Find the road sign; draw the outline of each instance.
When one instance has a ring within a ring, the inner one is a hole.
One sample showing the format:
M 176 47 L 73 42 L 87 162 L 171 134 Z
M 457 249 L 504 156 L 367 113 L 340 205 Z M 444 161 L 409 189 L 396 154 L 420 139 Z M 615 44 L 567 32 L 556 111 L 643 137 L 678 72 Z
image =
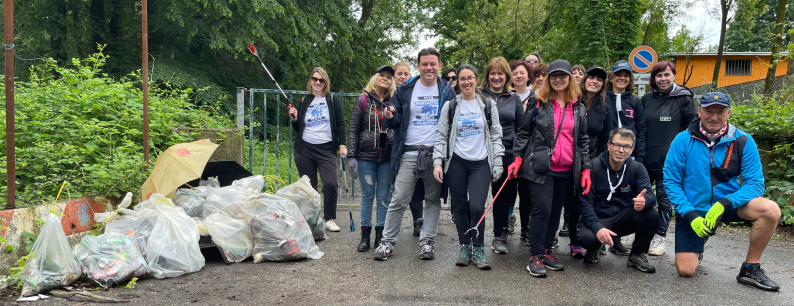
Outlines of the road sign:
M 647 86 L 645 85 L 638 85 L 637 88 L 637 93 L 638 97 L 642 97 L 647 93 L 646 88 L 647 90 Z
M 646 85 L 650 84 L 650 73 L 635 73 L 637 74 L 633 74 L 634 78 L 634 84 L 637 85 Z
M 632 51 L 629 56 L 629 62 L 635 72 L 642 73 L 650 72 L 653 67 L 657 62 L 658 58 L 656 53 L 653 48 L 646 46 L 639 46 Z

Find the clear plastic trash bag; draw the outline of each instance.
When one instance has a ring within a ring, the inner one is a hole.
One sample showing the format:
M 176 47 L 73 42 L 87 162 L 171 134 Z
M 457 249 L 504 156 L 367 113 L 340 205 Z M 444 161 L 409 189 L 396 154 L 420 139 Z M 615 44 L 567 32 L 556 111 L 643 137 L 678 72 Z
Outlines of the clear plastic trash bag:
M 257 196 L 259 192 L 240 185 L 234 185 L 230 186 L 222 187 L 212 189 L 207 196 L 204 205 L 202 216 L 208 216 L 218 212 L 222 212 L 229 216 L 237 218 L 245 218 L 245 214 L 241 211 L 241 207 L 245 202 L 249 201 Z
M 286 199 L 269 194 L 263 193 L 253 200 L 246 203 L 242 208 L 246 214 L 253 233 L 254 241 L 254 249 L 253 256 L 255 264 L 265 261 L 286 261 L 297 260 L 305 258 L 318 259 L 322 257 L 324 253 L 320 251 L 314 241 L 311 231 L 296 204 Z
M 80 265 L 83 274 L 93 282 L 106 289 L 126 282 L 135 277 L 142 277 L 148 273 L 148 266 L 136 242 L 127 236 L 114 233 L 107 233 L 97 236 L 84 236 L 80 244 L 76 246 L 73 252 L 75 258 Z
M 223 249 L 223 254 L 226 258 L 228 262 L 241 262 L 251 256 L 254 248 L 253 235 L 250 226 L 246 220 L 233 218 L 222 213 L 215 213 L 205 218 L 202 225 L 207 229 L 214 243 Z
M 179 276 L 185 274 L 199 271 L 205 264 L 205 259 L 201 253 L 198 242 L 200 238 L 199 231 L 195 221 L 191 217 L 187 216 L 181 207 L 175 207 L 171 201 L 159 194 L 155 194 L 148 200 L 137 205 L 135 210 L 142 206 L 139 216 L 156 213 L 158 217 L 146 246 L 146 261 L 153 277 L 160 279 Z
M 327 238 L 324 226 L 324 222 L 321 217 L 321 208 L 322 200 L 321 196 L 311 185 L 309 177 L 304 175 L 297 181 L 276 191 L 276 195 L 294 202 L 299 208 L 312 232 L 315 241 L 321 241 Z
M 21 294 L 23 297 L 33 295 L 70 284 L 81 276 L 80 266 L 74 258 L 61 223 L 61 218 L 53 213 L 49 213 L 31 251 L 35 256 L 28 260 L 21 274 L 21 278 L 23 286 Z
M 188 188 L 182 188 L 178 189 L 174 197 L 174 204 L 177 206 L 182 207 L 187 215 L 191 217 L 201 217 L 204 210 L 204 205 L 207 196 L 214 187 L 200 186 L 194 189 Z
M 258 193 L 260 193 L 264 187 L 265 181 L 264 177 L 260 175 L 255 175 L 236 180 L 232 182 L 232 186 L 241 186 L 255 191 Z

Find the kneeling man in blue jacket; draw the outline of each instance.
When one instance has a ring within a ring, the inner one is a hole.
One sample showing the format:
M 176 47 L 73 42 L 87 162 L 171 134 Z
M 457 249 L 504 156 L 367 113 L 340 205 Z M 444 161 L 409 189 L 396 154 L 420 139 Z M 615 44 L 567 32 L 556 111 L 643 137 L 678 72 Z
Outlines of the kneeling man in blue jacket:
M 627 264 L 643 272 L 654 273 L 656 268 L 648 263 L 647 254 L 658 223 L 659 215 L 657 210 L 653 209 L 655 198 L 646 168 L 640 163 L 630 157 L 636 143 L 636 136 L 632 131 L 624 128 L 618 128 L 610 132 L 608 140 L 608 150 L 592 161 L 591 174 L 592 187 L 588 194 L 579 196 L 579 205 L 583 221 L 578 224 L 578 239 L 586 251 L 584 263 L 597 263 L 600 250 L 604 243 L 612 246 L 617 237 L 635 233 L 635 238 Z
M 699 119 L 694 120 L 686 130 L 677 135 L 672 143 L 665 162 L 664 173 L 665 188 L 676 213 L 675 248 L 675 264 L 679 275 L 687 277 L 693 275 L 702 257 L 706 240 L 714 234 L 720 222 L 735 222 L 754 221 L 750 236 L 750 245 L 736 281 L 766 290 L 778 290 L 780 286 L 766 276 L 759 263 L 761 257 L 774 232 L 781 215 L 778 205 L 772 201 L 762 197 L 765 189 L 761 163 L 756 144 L 751 136 L 728 123 L 730 112 L 730 98 L 723 93 L 712 92 L 703 94 L 698 112 Z

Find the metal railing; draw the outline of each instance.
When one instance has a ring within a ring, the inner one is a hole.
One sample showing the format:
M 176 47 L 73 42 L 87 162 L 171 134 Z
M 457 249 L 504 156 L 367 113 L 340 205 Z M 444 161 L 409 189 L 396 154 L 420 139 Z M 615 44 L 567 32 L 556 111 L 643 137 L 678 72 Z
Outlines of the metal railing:
M 267 89 L 245 88 L 241 87 L 237 89 L 237 107 L 236 111 L 237 119 L 237 127 L 242 130 L 245 126 L 246 103 L 245 102 L 246 94 L 248 98 L 248 170 L 253 173 L 254 139 L 254 118 L 255 100 L 261 98 L 263 114 L 262 126 L 263 130 L 263 167 L 262 174 L 266 176 L 267 168 L 267 116 L 268 108 L 275 109 L 276 114 L 275 118 L 276 122 L 275 157 L 276 161 L 275 166 L 275 176 L 280 174 L 280 165 L 279 158 L 281 141 L 280 136 L 281 123 L 280 118 L 281 110 L 283 102 L 281 100 L 282 96 L 280 91 L 276 89 Z M 288 184 L 292 184 L 293 142 L 293 132 L 289 120 L 286 127 L 289 131 L 289 136 L 288 143 L 289 147 L 288 154 Z M 284 90 L 284 92 L 293 103 L 299 103 L 303 96 L 308 94 L 308 91 Z M 339 98 L 341 103 L 346 106 L 345 101 L 348 98 L 358 97 L 361 93 L 331 93 Z M 293 97 L 298 96 L 298 101 Z M 278 181 L 276 185 L 278 189 Z

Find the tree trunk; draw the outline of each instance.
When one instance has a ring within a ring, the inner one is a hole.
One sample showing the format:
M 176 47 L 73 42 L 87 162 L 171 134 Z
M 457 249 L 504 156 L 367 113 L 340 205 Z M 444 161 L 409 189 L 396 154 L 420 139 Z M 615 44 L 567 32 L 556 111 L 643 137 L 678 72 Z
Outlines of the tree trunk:
M 368 20 L 371 16 L 375 3 L 378 0 L 362 0 L 361 5 L 362 11 L 360 19 L 358 21 L 359 27 L 364 28 L 365 27 Z
M 711 90 L 716 90 L 718 86 L 718 81 L 720 73 L 721 63 L 723 55 L 725 40 L 725 35 L 727 24 L 727 17 L 733 0 L 720 0 L 721 8 L 721 23 L 719 41 L 717 51 L 717 55 L 711 86 Z
M 765 80 L 764 89 L 764 94 L 767 95 L 771 94 L 776 74 L 777 65 L 780 58 L 780 51 L 782 43 L 782 38 L 783 24 L 785 20 L 785 15 L 787 3 L 787 0 L 779 0 L 778 5 L 773 44 L 771 50 L 770 63 Z

